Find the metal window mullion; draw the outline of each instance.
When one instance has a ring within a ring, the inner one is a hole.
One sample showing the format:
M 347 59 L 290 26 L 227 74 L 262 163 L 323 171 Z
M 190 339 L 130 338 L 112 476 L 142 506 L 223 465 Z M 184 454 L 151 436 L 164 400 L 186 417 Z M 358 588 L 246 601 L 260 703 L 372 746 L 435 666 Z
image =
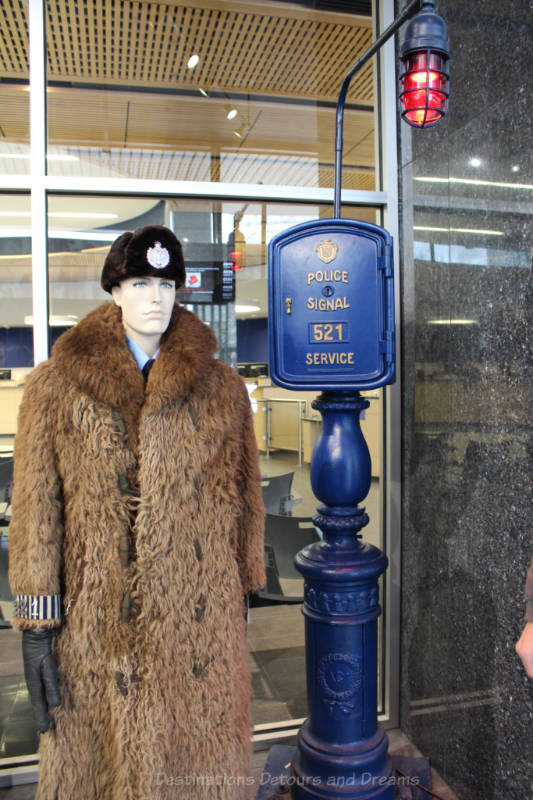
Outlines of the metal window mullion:
M 259 202 L 283 202 L 333 204 L 333 188 L 252 184 L 214 184 L 209 182 L 152 180 L 138 179 L 44 176 L 45 191 L 66 194 L 100 194 L 138 196 L 154 195 L 164 197 L 182 196 L 224 200 L 255 199 Z M 387 202 L 387 193 L 361 190 L 345 190 L 342 195 L 342 206 L 367 206 L 384 207 Z M 9 190 L 32 190 L 32 180 L 28 175 L 0 175 L 0 187 Z
M 37 364 L 48 358 L 48 309 L 46 181 L 46 87 L 44 25 L 44 3 L 40 0 L 29 0 L 29 52 L 30 74 L 30 137 L 31 159 L 31 212 L 32 216 L 31 233 L 34 364 Z
M 253 184 L 219 183 L 200 181 L 177 181 L 119 178 L 47 176 L 45 180 L 45 188 L 50 192 L 81 194 L 121 194 L 145 196 L 150 195 L 158 196 L 199 197 L 217 200 L 246 199 L 273 202 L 300 202 L 324 204 L 333 204 L 333 188 Z M 385 192 L 357 190 L 345 190 L 342 199 L 343 204 L 366 206 L 384 206 L 388 200 Z
M 400 280 L 398 234 L 398 186 L 397 129 L 396 52 L 395 39 L 391 38 L 383 47 L 380 53 L 381 65 L 381 101 L 380 116 L 384 187 L 387 197 L 384 224 L 393 237 L 395 281 L 396 339 L 397 366 L 395 383 L 385 388 L 384 393 L 385 457 L 386 471 L 383 477 L 386 496 L 385 501 L 385 548 L 390 561 L 386 576 L 385 627 L 384 633 L 385 651 L 384 677 L 385 707 L 388 727 L 399 727 L 400 628 L 401 550 L 401 418 L 400 311 Z M 394 18 L 394 0 L 382 0 L 382 29 L 391 24 Z

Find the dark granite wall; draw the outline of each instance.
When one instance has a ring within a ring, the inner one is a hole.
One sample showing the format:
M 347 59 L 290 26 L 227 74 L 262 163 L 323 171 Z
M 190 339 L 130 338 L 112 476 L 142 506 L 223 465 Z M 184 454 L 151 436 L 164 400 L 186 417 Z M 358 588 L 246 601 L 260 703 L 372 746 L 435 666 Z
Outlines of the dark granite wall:
M 441 0 L 436 7 L 447 21 L 452 50 L 450 116 L 434 130 L 416 132 L 401 123 L 400 140 L 403 428 L 401 726 L 463 800 L 533 800 L 533 683 L 527 679 L 513 648 L 522 627 L 524 583 L 533 541 L 533 2 L 494 0 Z M 529 188 L 508 188 L 494 183 L 522 184 Z

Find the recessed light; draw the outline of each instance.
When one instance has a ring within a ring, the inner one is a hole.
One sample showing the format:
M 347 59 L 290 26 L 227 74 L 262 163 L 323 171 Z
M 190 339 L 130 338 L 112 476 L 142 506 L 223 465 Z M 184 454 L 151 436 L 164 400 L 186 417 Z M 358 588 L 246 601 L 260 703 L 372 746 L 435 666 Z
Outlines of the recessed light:
M 482 160 L 478 157 L 473 157 L 469 159 L 469 162 L 470 166 L 474 167 L 478 167 L 482 165 Z
M 74 315 L 50 315 L 48 322 L 51 327 L 68 327 L 76 325 L 78 321 L 78 316 Z M 24 317 L 24 324 L 28 326 L 33 326 L 34 322 L 34 318 L 33 315 L 28 315 Z
M 526 184 L 506 182 L 474 179 L 469 179 L 452 177 L 448 178 L 415 176 L 412 180 L 422 182 L 446 184 L 444 183 L 469 185 L 476 186 L 480 186 L 495 187 L 505 189 L 518 190 L 533 190 L 533 184 Z
M 235 306 L 235 313 L 251 313 L 256 312 L 260 310 L 260 306 L 255 305 L 237 304 Z
M 414 230 L 422 231 L 441 232 L 447 233 L 452 232 L 471 234 L 499 236 L 503 236 L 504 232 L 495 230 L 485 229 L 457 228 L 453 227 L 447 228 L 443 227 L 423 226 L 413 226 Z
M 226 116 L 228 120 L 232 120 L 236 117 L 238 112 L 236 108 L 233 106 L 226 104 L 225 107 Z
M 79 158 L 76 156 L 64 154 L 47 154 L 47 160 L 52 161 L 74 161 L 78 162 Z
M 453 318 L 449 319 L 436 319 L 428 320 L 426 324 L 437 325 L 473 325 L 478 324 L 478 321 L 474 319 L 458 318 Z
M 516 173 L 517 172 L 518 172 L 520 168 L 519 165 L 513 165 L 511 168 L 512 172 Z
M 194 54 L 190 56 L 190 57 L 187 64 L 188 69 L 194 69 L 198 64 L 200 60 L 200 58 L 198 54 Z
M 110 220 L 114 219 L 118 219 L 118 215 L 113 213 L 102 213 L 80 212 L 48 212 L 48 217 L 58 218 L 89 219 L 106 219 Z

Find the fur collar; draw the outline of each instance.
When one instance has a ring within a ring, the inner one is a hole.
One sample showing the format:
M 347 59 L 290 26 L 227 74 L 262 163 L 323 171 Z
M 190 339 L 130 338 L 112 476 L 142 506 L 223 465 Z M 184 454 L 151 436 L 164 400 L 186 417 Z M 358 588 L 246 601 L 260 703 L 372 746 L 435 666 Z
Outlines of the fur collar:
M 146 387 L 141 373 L 127 343 L 120 308 L 113 303 L 105 303 L 92 311 L 77 325 L 59 337 L 52 350 L 52 360 L 82 391 L 119 411 L 136 445 L 137 440 L 136 429 L 141 412 L 151 413 L 159 411 L 164 405 L 178 398 L 184 398 L 192 391 L 196 383 L 209 374 L 217 344 L 213 332 L 193 314 L 180 306 L 175 306 L 168 329 L 162 337 L 160 351 L 151 371 Z

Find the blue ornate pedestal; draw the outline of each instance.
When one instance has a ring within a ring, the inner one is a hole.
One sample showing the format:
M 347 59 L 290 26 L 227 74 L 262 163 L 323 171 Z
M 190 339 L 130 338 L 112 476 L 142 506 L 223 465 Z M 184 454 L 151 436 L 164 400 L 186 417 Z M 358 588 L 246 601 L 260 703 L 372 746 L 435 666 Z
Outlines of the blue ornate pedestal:
M 394 793 L 391 762 L 387 754 L 388 738 L 377 721 L 377 620 L 380 614 L 378 580 L 387 567 L 387 559 L 379 549 L 360 541 L 360 531 L 369 521 L 364 509 L 358 505 L 369 492 L 371 469 L 369 452 L 360 428 L 359 414 L 370 405 L 357 391 L 323 392 L 312 405 L 322 413 L 323 425 L 311 461 L 311 482 L 314 494 L 324 504 L 318 507 L 314 522 L 323 532 L 324 540 L 305 547 L 296 557 L 295 563 L 305 580 L 303 613 L 306 621 L 307 685 L 309 715 L 299 734 L 297 751 L 291 767 L 291 790 L 293 798 L 300 800 L 315 798 L 345 798 L 349 800 L 392 800 Z

